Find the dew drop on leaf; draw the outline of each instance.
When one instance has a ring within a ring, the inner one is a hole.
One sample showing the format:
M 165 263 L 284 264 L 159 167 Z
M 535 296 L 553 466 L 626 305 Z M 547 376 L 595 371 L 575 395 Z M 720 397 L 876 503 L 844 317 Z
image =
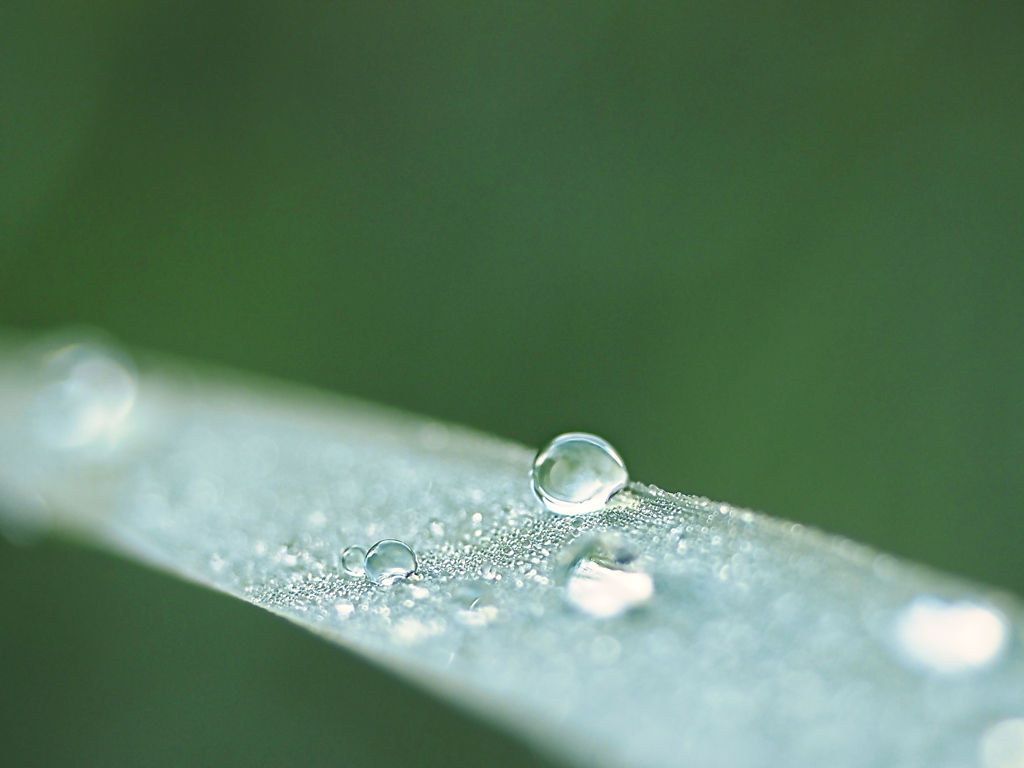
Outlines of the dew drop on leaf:
M 342 566 L 346 573 L 353 576 L 364 576 L 364 563 L 367 553 L 364 548 L 357 546 L 350 546 L 342 553 Z
M 585 537 L 569 546 L 560 556 L 565 575 L 565 598 L 570 605 L 584 613 L 599 619 L 612 618 L 647 603 L 655 593 L 653 581 L 647 573 L 628 567 L 636 558 L 636 552 L 626 540 L 616 535 L 601 534 Z
M 396 540 L 383 540 L 373 545 L 367 553 L 364 560 L 364 569 L 366 577 L 379 584 L 388 587 L 398 580 L 407 578 L 417 570 L 417 560 L 415 554 L 411 548 L 403 542 Z
M 536 455 L 531 475 L 534 492 L 549 511 L 564 515 L 577 515 L 595 512 L 604 507 L 612 496 L 626 485 L 628 477 L 623 461 L 611 445 L 598 436 L 582 433 L 568 433 L 555 438 Z
M 113 442 L 118 436 L 136 400 L 137 382 L 128 359 L 91 344 L 77 343 L 66 345 L 47 356 L 45 373 L 48 383 L 38 395 L 34 404 L 34 424 L 36 437 L 49 448 L 63 450 L 83 448 L 95 444 Z
M 653 596 L 653 580 L 645 573 L 610 568 L 589 560 L 582 560 L 575 567 L 565 586 L 567 600 L 574 607 L 596 618 L 604 619 L 614 617 L 645 603 Z

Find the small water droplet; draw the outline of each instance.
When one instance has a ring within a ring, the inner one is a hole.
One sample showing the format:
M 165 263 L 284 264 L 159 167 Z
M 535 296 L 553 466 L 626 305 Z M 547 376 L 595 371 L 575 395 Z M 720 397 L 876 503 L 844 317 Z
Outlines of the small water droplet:
M 979 743 L 979 761 L 982 768 L 1024 768 L 1024 718 L 1011 718 L 999 722 L 987 728 L 983 734 Z
M 589 560 L 582 560 L 577 565 L 565 585 L 567 599 L 575 607 L 596 618 L 612 618 L 647 602 L 653 594 L 653 580 L 645 573 L 605 567 Z
M 50 382 L 38 396 L 34 405 L 34 426 L 37 437 L 51 448 L 66 450 L 80 448 L 105 441 L 113 443 L 119 436 L 137 397 L 137 384 L 131 363 L 127 358 L 91 344 L 76 343 L 64 347 L 49 355 L 46 362 L 46 374 Z
M 342 565 L 345 572 L 353 576 L 364 576 L 364 564 L 367 552 L 364 548 L 357 546 L 351 546 L 344 550 L 342 557 Z
M 962 672 L 982 667 L 994 661 L 1000 654 L 1006 643 L 1008 632 L 1005 620 L 993 609 L 968 601 L 950 603 L 928 595 L 916 599 L 902 611 L 896 623 L 895 634 L 900 649 L 910 662 L 942 674 Z
M 383 540 L 373 545 L 366 554 L 364 561 L 364 570 L 367 577 L 378 584 L 385 586 L 391 586 L 397 580 L 406 578 L 415 573 L 418 566 L 415 554 L 411 548 L 403 542 L 396 540 Z
M 583 433 L 569 433 L 557 437 L 537 454 L 531 475 L 534 492 L 549 511 L 564 515 L 576 515 L 594 512 L 604 507 L 612 496 L 626 485 L 628 477 L 623 461 L 612 447 L 600 437 Z
M 566 573 L 565 596 L 568 602 L 576 608 L 596 618 L 612 618 L 648 602 L 654 593 L 653 579 L 641 571 L 627 569 L 637 556 L 632 546 L 621 537 L 609 534 L 601 534 L 584 538 L 567 548 L 558 558 Z

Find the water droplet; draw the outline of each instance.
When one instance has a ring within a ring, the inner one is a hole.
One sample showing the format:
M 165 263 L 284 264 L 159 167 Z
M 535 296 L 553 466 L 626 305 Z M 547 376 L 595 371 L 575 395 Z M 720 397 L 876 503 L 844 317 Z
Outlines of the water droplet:
M 364 576 L 364 563 L 367 553 L 364 548 L 357 546 L 351 546 L 344 550 L 342 557 L 342 565 L 344 570 L 349 574 L 353 576 Z
M 989 727 L 983 734 L 979 743 L 979 761 L 982 768 L 1024 768 L 1024 718 L 1014 718 L 1001 721 Z
M 636 551 L 621 537 L 609 534 L 601 534 L 584 538 L 568 548 L 558 557 L 566 573 L 565 596 L 568 602 L 576 608 L 596 618 L 612 618 L 642 605 L 650 600 L 654 592 L 653 581 L 648 574 L 626 567 L 636 559 Z
M 38 396 L 34 405 L 34 425 L 37 437 L 51 448 L 67 450 L 79 448 L 104 441 L 114 442 L 120 435 L 137 396 L 137 385 L 130 361 L 95 345 L 78 343 L 66 346 L 51 354 L 46 361 L 46 374 L 50 382 Z
M 910 662 L 939 673 L 955 673 L 983 667 L 996 659 L 1002 651 L 1007 639 L 1008 631 L 1005 620 L 993 609 L 971 602 L 964 601 L 952 603 L 933 597 L 919 597 L 903 610 L 896 623 L 895 632 L 900 649 Z
M 534 492 L 549 511 L 565 515 L 576 515 L 594 512 L 604 507 L 613 494 L 622 489 L 629 480 L 623 461 L 609 444 L 597 436 L 583 433 L 569 433 L 557 437 L 537 454 L 531 475 Z
M 596 618 L 612 618 L 647 602 L 653 594 L 653 581 L 646 573 L 609 568 L 589 560 L 581 560 L 574 569 L 565 586 L 567 599 L 575 607 Z
M 383 540 L 373 545 L 366 554 L 364 562 L 365 575 L 373 581 L 384 586 L 390 586 L 397 580 L 406 578 L 415 573 L 418 566 L 416 556 L 412 549 L 402 542 L 397 540 Z

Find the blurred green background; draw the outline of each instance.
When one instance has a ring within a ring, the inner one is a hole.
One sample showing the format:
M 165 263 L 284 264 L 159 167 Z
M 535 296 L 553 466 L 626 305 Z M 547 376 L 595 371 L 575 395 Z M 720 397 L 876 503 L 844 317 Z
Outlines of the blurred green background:
M 32 329 L 71 323 L 99 325 L 127 342 L 285 377 L 467 424 L 533 445 L 569 429 L 598 432 L 621 450 L 634 478 L 795 519 L 1024 594 L 1024 7 L 1018 2 L 716 3 L 526 2 L 506 3 L 94 2 L 1 4 L 0 19 L 0 325 Z M 538 759 L 502 736 L 259 611 L 89 550 L 51 541 L 31 548 L 0 547 L 0 736 L 11 765 L 334 765 L 529 764 Z

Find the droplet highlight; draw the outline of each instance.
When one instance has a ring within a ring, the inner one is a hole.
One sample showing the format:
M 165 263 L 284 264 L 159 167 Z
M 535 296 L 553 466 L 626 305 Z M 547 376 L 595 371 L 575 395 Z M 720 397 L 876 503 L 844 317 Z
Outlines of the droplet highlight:
M 533 490 L 542 503 L 549 511 L 563 515 L 575 515 L 591 513 L 602 509 L 612 496 L 624 487 L 628 481 L 628 474 L 621 458 L 609 443 L 594 435 L 583 433 L 568 433 L 555 438 L 536 455 L 531 474 Z
M 34 403 L 34 427 L 37 438 L 48 447 L 61 450 L 77 449 L 97 444 L 114 442 L 121 434 L 137 398 L 137 383 L 130 361 L 95 345 L 78 343 L 68 345 L 49 355 L 46 361 L 46 375 L 49 381 Z
M 407 578 L 416 572 L 418 565 L 416 556 L 412 549 L 403 542 L 396 540 L 383 540 L 373 545 L 366 554 L 364 561 L 364 571 L 367 578 L 383 586 L 389 586 L 401 579 Z
M 999 722 L 986 729 L 979 742 L 979 761 L 981 768 L 1024 768 L 1024 718 L 1011 718 Z
M 345 572 L 353 576 L 364 576 L 364 563 L 367 553 L 363 547 L 355 546 L 349 546 L 342 554 L 342 566 Z
M 959 673 L 981 668 L 997 660 L 1006 643 L 1008 634 L 1006 622 L 999 613 L 988 607 L 968 601 L 950 602 L 928 596 L 917 598 L 900 613 L 895 626 L 896 641 L 903 655 L 913 664 L 941 674 Z

